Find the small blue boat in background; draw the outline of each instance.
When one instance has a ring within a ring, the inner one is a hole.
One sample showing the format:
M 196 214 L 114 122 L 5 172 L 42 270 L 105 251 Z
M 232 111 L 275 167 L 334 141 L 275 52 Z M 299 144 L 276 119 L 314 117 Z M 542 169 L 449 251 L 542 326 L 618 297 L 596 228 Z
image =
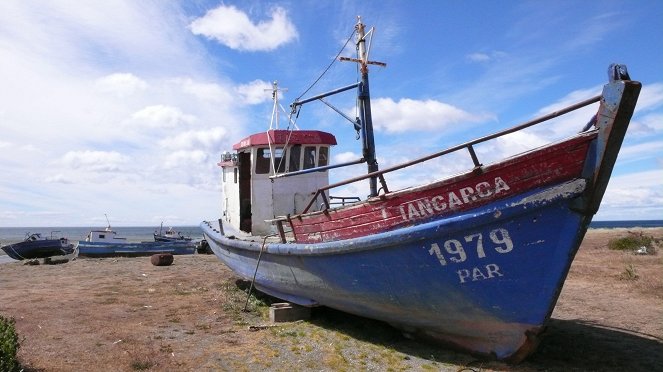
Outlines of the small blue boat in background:
M 176 241 L 174 242 L 180 241 L 178 242 L 187 241 L 192 241 L 192 238 L 189 236 L 184 236 L 180 231 L 176 231 L 173 227 L 169 227 L 166 231 L 163 231 L 163 223 L 162 223 L 159 230 L 159 234 L 155 231 L 153 235 L 156 242 L 171 242 Z
M 195 253 L 197 247 L 195 243 L 189 240 L 144 242 L 129 242 L 126 238 L 117 236 L 116 232 L 112 230 L 110 224 L 104 230 L 91 230 L 84 241 L 78 241 L 79 256 L 86 257 L 138 256 L 148 256 L 160 253 L 170 253 L 174 255 L 191 254 Z
M 12 259 L 19 260 L 34 259 L 68 255 L 74 253 L 74 245 L 70 243 L 68 239 L 63 237 L 55 237 L 52 235 L 58 231 L 53 231 L 49 238 L 44 237 L 39 233 L 27 233 L 24 241 L 6 245 L 0 248 Z

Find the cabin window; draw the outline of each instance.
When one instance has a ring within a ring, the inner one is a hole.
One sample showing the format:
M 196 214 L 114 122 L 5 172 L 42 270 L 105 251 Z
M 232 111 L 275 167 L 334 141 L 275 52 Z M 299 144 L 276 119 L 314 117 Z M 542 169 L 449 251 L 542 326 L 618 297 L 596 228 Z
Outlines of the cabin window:
M 270 167 L 270 153 L 269 148 L 257 148 L 256 158 L 255 173 L 258 174 L 264 174 L 269 173 Z
M 304 164 L 303 169 L 307 169 L 315 167 L 316 163 L 315 159 L 316 155 L 316 147 L 312 146 L 306 146 L 304 152 Z
M 105 234 L 99 234 L 99 238 L 102 239 L 106 238 L 105 237 Z
M 277 173 L 281 173 L 285 172 L 286 164 L 286 151 L 282 148 L 276 148 L 274 151 L 274 169 L 275 167 Z
M 319 150 L 319 153 L 318 166 L 324 166 L 328 165 L 328 147 L 322 146 L 321 146 Z
M 234 172 L 234 182 L 235 184 L 238 183 L 238 168 L 233 168 Z
M 295 145 L 290 148 L 289 166 L 289 172 L 298 171 L 300 168 L 301 150 L 301 145 Z
M 269 148 L 258 148 L 256 155 L 256 163 L 255 174 L 265 174 L 270 173 L 271 169 L 270 161 L 272 156 Z M 274 167 L 277 173 L 281 173 L 285 172 L 286 163 L 284 159 L 286 152 L 283 148 L 275 148 L 274 151 Z

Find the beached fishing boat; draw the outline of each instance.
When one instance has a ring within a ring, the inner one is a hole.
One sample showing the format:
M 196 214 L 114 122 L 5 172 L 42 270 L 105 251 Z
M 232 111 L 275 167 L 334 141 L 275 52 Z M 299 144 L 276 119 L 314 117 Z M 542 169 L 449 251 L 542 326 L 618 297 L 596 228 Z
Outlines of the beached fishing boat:
M 34 259 L 68 255 L 74 253 L 74 246 L 67 238 L 54 236 L 57 231 L 53 231 L 50 237 L 44 237 L 39 233 L 28 233 L 23 241 L 16 243 L 6 245 L 1 247 L 4 252 L 13 259 L 18 260 Z
M 123 237 L 118 236 L 116 231 L 112 230 L 110 223 L 104 230 L 91 230 L 83 241 L 78 241 L 79 256 L 86 257 L 138 256 L 147 256 L 160 253 L 170 253 L 175 255 L 190 254 L 194 254 L 197 248 L 196 244 L 190 241 L 185 240 L 179 241 L 156 241 L 132 242 Z
M 177 231 L 172 227 L 170 227 L 165 231 L 163 231 L 163 224 L 162 222 L 158 233 L 155 231 L 153 235 L 154 237 L 154 241 L 158 242 L 185 241 L 190 241 L 193 239 L 189 236 L 184 236 L 181 232 Z
M 201 223 L 204 235 L 214 253 L 238 275 L 254 282 L 256 288 L 278 298 L 305 306 L 323 305 L 390 323 L 410 336 L 431 339 L 480 355 L 517 363 L 534 351 L 554 307 L 574 257 L 603 196 L 638 97 L 641 84 L 630 79 L 624 65 L 610 65 L 609 79 L 601 94 L 548 115 L 387 169 L 378 170 L 375 154 L 368 83 L 368 66 L 365 26 L 359 21 L 356 26 L 358 59 L 361 76 L 357 83 L 293 103 L 291 107 L 296 111 L 301 105 L 356 88 L 359 117 L 355 123 L 362 135 L 363 159 L 345 164 L 328 165 L 329 148 L 337 142 L 332 134 L 318 131 L 273 129 L 249 136 L 233 146 L 234 153 L 222 153 L 222 218 Z M 489 164 L 481 163 L 475 146 L 550 120 L 594 103 L 597 111 L 578 125 L 578 134 Z M 474 165 L 459 175 L 404 189 L 391 191 L 383 175 L 405 168 L 422 166 L 422 162 L 457 152 L 465 152 Z M 329 190 L 368 179 L 369 198 L 349 204 L 335 205 Z M 328 185 L 328 170 L 357 162 L 367 162 L 368 174 Z

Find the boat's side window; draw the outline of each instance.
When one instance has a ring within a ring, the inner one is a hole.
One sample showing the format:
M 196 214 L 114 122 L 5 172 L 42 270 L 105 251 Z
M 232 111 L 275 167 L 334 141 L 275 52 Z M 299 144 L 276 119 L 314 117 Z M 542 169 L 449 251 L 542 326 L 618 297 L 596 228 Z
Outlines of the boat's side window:
M 289 170 L 290 172 L 297 171 L 300 169 L 301 147 L 301 145 L 295 145 L 290 148 L 289 166 Z
M 264 174 L 269 173 L 270 165 L 270 153 L 269 148 L 258 148 L 256 153 L 255 170 L 255 174 Z
M 277 173 L 281 173 L 285 172 L 286 164 L 286 152 L 287 151 L 282 148 L 276 148 L 274 152 L 274 169 L 275 167 Z
M 234 167 L 236 168 L 233 168 L 234 174 L 234 182 L 235 184 L 238 183 L 238 168 Z
M 316 147 L 312 146 L 307 146 L 306 148 L 305 146 L 304 157 L 304 164 L 303 168 L 306 169 L 312 168 L 316 166 L 316 160 L 315 162 L 316 152 Z
M 328 147 L 324 146 L 321 146 L 319 150 L 319 153 L 318 166 L 326 166 L 328 163 Z
M 106 238 L 105 237 L 105 235 L 103 234 L 99 234 L 99 238 L 102 239 Z

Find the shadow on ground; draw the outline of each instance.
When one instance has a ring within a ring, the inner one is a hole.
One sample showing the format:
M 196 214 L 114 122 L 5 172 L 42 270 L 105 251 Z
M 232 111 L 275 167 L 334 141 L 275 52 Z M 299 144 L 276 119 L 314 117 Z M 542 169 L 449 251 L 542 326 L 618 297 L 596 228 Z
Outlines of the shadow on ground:
M 610 370 L 649 371 L 657 370 L 663 366 L 663 340 L 651 335 L 641 334 L 622 329 L 608 328 L 601 325 L 577 320 L 565 320 L 551 319 L 537 350 L 519 365 L 515 366 L 500 362 L 492 361 L 441 347 L 431 343 L 407 339 L 396 329 L 383 322 L 360 317 L 327 308 L 315 308 L 310 322 L 318 326 L 338 331 L 357 339 L 391 348 L 405 354 L 432 361 L 455 364 L 470 367 L 503 370 L 531 371 Z
M 608 370 L 651 371 L 663 369 L 663 340 L 652 335 L 642 334 L 619 328 L 608 328 L 602 325 L 580 320 L 565 320 L 551 319 L 538 350 L 527 360 L 526 364 L 534 366 L 543 366 L 561 370 L 573 368 L 588 370 Z

